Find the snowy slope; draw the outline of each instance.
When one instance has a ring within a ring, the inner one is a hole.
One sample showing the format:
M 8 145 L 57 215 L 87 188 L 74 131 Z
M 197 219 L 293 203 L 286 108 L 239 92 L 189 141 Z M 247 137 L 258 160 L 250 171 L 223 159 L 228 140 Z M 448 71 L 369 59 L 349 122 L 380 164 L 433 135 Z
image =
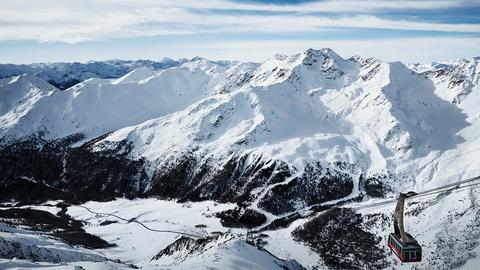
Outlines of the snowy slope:
M 115 247 L 93 250 L 68 245 L 58 240 L 40 233 L 10 227 L 0 223 L 0 269 L 28 269 L 32 268 L 53 269 L 91 269 L 166 269 L 280 269 L 302 270 L 301 266 L 293 260 L 284 260 L 245 242 L 240 229 L 234 233 L 222 227 L 213 214 L 220 210 L 231 208 L 233 205 L 226 205 L 209 202 L 194 204 L 179 204 L 174 202 L 147 199 L 135 201 L 119 200 L 103 203 L 91 202 L 84 205 L 97 211 L 115 214 L 126 219 L 134 218 L 152 228 L 190 232 L 214 233 L 218 235 L 205 240 L 188 238 L 169 233 L 150 232 L 137 224 L 132 224 L 115 218 L 92 214 L 84 208 L 72 206 L 67 213 L 86 224 L 87 230 L 115 244 Z M 21 208 L 45 208 L 46 206 L 27 205 Z M 206 228 L 199 228 L 194 225 L 201 225 Z
M 219 64 L 202 59 L 185 63 L 179 67 L 163 70 L 154 70 L 142 67 L 134 70 L 118 79 L 88 79 L 64 91 L 57 90 L 43 82 L 43 86 L 34 88 L 29 85 L 30 81 L 41 82 L 40 80 L 30 75 L 21 76 L 3 80 L 1 95 L 5 102 L 5 106 L 17 106 L 14 111 L 5 111 L 2 115 L 3 120 L 0 129 L 1 137 L 25 137 L 43 130 L 46 134 L 47 139 L 61 138 L 76 133 L 84 133 L 87 138 L 92 138 L 125 126 L 139 124 L 149 119 L 162 116 L 182 109 L 196 101 L 208 96 L 210 92 L 214 91 L 215 86 L 231 72 L 235 72 L 240 64 L 232 62 L 223 63 Z M 12 99 L 10 92 L 22 93 L 24 100 Z M 37 89 L 48 93 L 49 98 L 44 98 L 46 94 L 40 95 Z M 25 110 L 20 110 L 19 102 L 25 102 Z
M 176 67 L 159 70 L 142 67 L 134 70 L 117 79 L 88 79 L 64 91 L 58 91 L 31 74 L 2 80 L 0 95 L 2 102 L 0 133 L 5 140 L 23 138 L 40 133 L 47 139 L 57 139 L 80 132 L 87 140 L 118 130 L 96 144 L 95 150 L 116 149 L 119 143 L 132 145 L 128 158 L 134 160 L 146 160 L 146 170 L 150 178 L 157 176 L 159 171 L 174 167 L 187 158 L 196 160 L 195 170 L 207 165 L 209 172 L 221 170 L 233 158 L 246 158 L 245 167 L 259 159 L 265 164 L 271 161 L 286 164 L 291 174 L 301 172 L 306 165 L 313 162 L 339 172 L 344 170 L 332 165 L 341 162 L 351 167 L 347 173 L 353 175 L 352 183 L 358 187 L 358 177 L 402 177 L 402 181 L 385 183 L 395 189 L 421 188 L 439 174 L 444 178 L 458 176 L 459 172 L 479 169 L 466 158 L 454 163 L 437 164 L 475 148 L 479 145 L 478 126 L 478 59 L 462 60 L 449 63 L 425 65 L 411 65 L 411 69 L 401 63 L 387 63 L 371 58 L 353 57 L 345 60 L 330 49 L 310 50 L 290 56 L 277 55 L 260 65 L 227 61 L 212 62 L 201 58 L 195 58 Z M 211 180 L 207 178 L 193 185 L 201 184 Z M 439 179 L 433 184 L 442 184 Z M 253 188 L 262 188 L 257 183 Z
M 421 269 L 477 269 L 480 262 L 478 255 L 480 244 L 479 238 L 480 234 L 480 200 L 477 188 L 449 192 L 421 199 L 411 200 L 406 207 L 405 229 L 416 237 L 422 247 L 423 256 L 422 261 L 417 267 Z M 379 207 L 360 211 L 366 220 L 366 224 L 374 224 L 367 228 L 384 239 L 386 239 L 391 230 L 389 227 L 385 228 L 385 221 L 391 224 L 394 204 L 384 207 Z M 412 265 L 398 263 L 393 255 L 389 260 L 395 269 L 411 269 Z M 383 248 L 387 244 L 384 240 L 378 245 Z
M 413 64 L 409 65 L 411 69 L 423 74 L 431 79 L 435 85 L 437 90 L 436 92 L 438 96 L 448 101 L 455 103 L 461 103 L 462 100 L 478 86 L 479 80 L 479 62 L 480 58 L 476 57 L 471 59 L 464 59 L 449 61 L 436 62 L 425 64 Z
M 124 200 L 111 201 L 105 204 L 93 202 L 84 205 L 101 212 L 112 213 L 127 219 L 133 218 L 144 223 L 151 228 L 196 233 L 194 232 L 218 233 L 219 236 L 198 245 L 176 244 L 186 238 L 174 234 L 153 232 L 144 229 L 137 224 L 125 224 L 125 222 L 117 222 L 107 225 L 100 225 L 106 220 L 116 221 L 114 217 L 95 216 L 84 209 L 77 207 L 69 207 L 69 214 L 78 219 L 88 221 L 87 231 L 96 234 L 118 246 L 101 251 L 110 257 L 140 266 L 144 269 L 163 269 L 167 267 L 174 269 L 282 269 L 285 264 L 289 265 L 291 270 L 298 269 L 293 262 L 285 262 L 246 243 L 243 237 L 238 235 L 242 230 L 231 231 L 221 226 L 220 222 L 214 216 L 215 212 L 233 207 L 231 204 L 219 204 L 209 201 L 193 204 L 180 204 L 173 202 L 147 199 L 134 201 Z M 203 226 L 206 228 L 198 228 L 198 224 Z M 163 255 L 157 256 L 163 250 Z
M 460 173 L 480 169 L 467 158 L 451 163 L 442 161 L 479 147 L 478 123 L 478 59 L 460 60 L 450 64 L 412 65 L 411 69 L 401 63 L 387 63 L 371 58 L 353 57 L 345 60 L 330 49 L 310 50 L 290 56 L 277 55 L 261 64 L 220 61 L 215 62 L 200 58 L 195 58 L 177 67 L 159 70 L 142 67 L 134 70 L 117 79 L 88 79 L 64 91 L 56 90 L 35 77 L 28 75 L 3 80 L 1 94 L 3 100 L 0 133 L 5 140 L 23 138 L 40 133 L 47 139 L 57 139 L 80 132 L 87 140 L 115 131 L 95 144 L 95 151 L 123 149 L 120 145 L 129 144 L 127 159 L 143 160 L 148 179 L 141 180 L 146 184 L 135 192 L 154 192 L 155 188 L 165 190 L 162 183 L 171 181 L 173 171 L 186 161 L 193 163 L 184 192 L 159 194 L 167 197 L 183 196 L 196 187 L 195 197 L 221 199 L 211 195 L 215 178 L 230 171 L 229 167 L 252 166 L 252 172 L 242 172 L 247 179 L 239 185 L 236 194 L 252 195 L 258 202 L 260 192 L 275 181 L 290 183 L 285 179 L 270 179 L 271 183 L 257 179 L 258 171 L 273 166 L 288 167 L 289 174 L 304 175 L 303 170 L 309 164 L 333 170 L 335 175 L 346 173 L 352 177 L 346 184 L 358 187 L 360 178 L 383 177 L 403 180 L 385 182 L 386 189 L 416 189 L 442 184 Z M 297 203 L 312 204 L 317 200 L 304 198 Z
M 89 269 L 131 269 L 129 265 L 111 261 L 102 254 L 94 251 L 83 248 L 71 246 L 52 237 L 40 234 L 37 232 L 13 228 L 0 223 L 0 269 L 47 269 L 66 270 L 83 269 L 77 267 L 85 267 Z
M 196 202 L 189 204 L 149 199 L 139 200 L 118 200 L 102 203 L 89 202 L 84 205 L 138 219 L 158 227 L 197 231 L 195 225 L 206 224 L 210 231 L 228 231 L 215 216 L 217 212 L 252 210 L 265 218 L 256 229 L 266 226 L 267 241 L 266 248 L 280 258 L 291 257 L 310 269 L 315 266 L 334 268 L 326 255 L 298 239 L 295 232 L 315 218 L 326 204 L 351 204 L 353 200 L 365 204 L 409 190 L 420 191 L 480 174 L 480 168 L 475 160 L 480 150 L 479 58 L 409 66 L 398 62 L 388 63 L 372 58 L 355 57 L 344 59 L 330 49 L 308 50 L 291 56 L 277 55 L 261 64 L 209 60 L 198 58 L 164 69 L 141 66 L 115 78 L 89 78 L 61 92 L 37 76 L 23 75 L 0 80 L 0 134 L 2 141 L 0 152 L 0 182 L 14 195 L 25 189 L 24 179 L 42 186 L 39 191 L 55 189 L 82 201 L 111 199 L 117 197 L 154 197 Z M 108 257 L 148 267 L 169 265 L 189 269 L 198 264 L 206 267 L 233 268 L 239 257 L 253 257 L 259 263 L 243 265 L 247 268 L 269 268 L 282 263 L 234 238 L 217 238 L 192 256 L 187 249 L 150 261 L 156 254 L 179 239 L 172 235 L 158 237 L 159 241 L 148 241 L 157 234 L 138 233 L 134 224 L 99 225 L 104 221 L 79 208 L 71 207 L 68 212 L 77 219 L 88 221 L 87 231 L 119 245 L 104 251 Z M 408 228 L 426 248 L 425 264 L 418 269 L 433 269 L 475 266 L 480 238 L 477 230 L 479 202 L 474 190 L 447 194 L 409 206 L 408 221 L 420 225 Z M 352 220 L 359 220 L 362 232 L 384 239 L 390 230 L 392 205 L 361 212 L 362 217 L 351 216 Z M 376 265 L 358 258 L 347 263 L 353 267 L 358 263 L 377 269 L 406 268 L 380 252 L 381 258 Z M 47 142 L 78 133 L 83 134 L 83 139 L 72 146 Z M 434 252 L 445 253 L 444 240 L 455 250 L 451 262 L 442 261 Z M 382 242 L 368 248 L 383 250 Z M 195 244 L 179 242 L 178 246 L 190 246 Z M 349 223 L 339 217 L 337 224 Z M 38 140 L 31 135 L 40 135 L 44 140 Z M 243 232 L 232 228 L 233 235 Z M 33 158 L 18 158 L 26 154 Z
M 264 159 L 281 160 L 298 168 L 310 161 L 320 161 L 325 164 L 341 161 L 360 166 L 367 176 L 391 173 L 411 177 L 425 175 L 417 181 L 429 181 L 435 169 L 430 165 L 479 144 L 478 137 L 470 131 L 476 129 L 478 114 L 470 114 L 472 104 L 478 99 L 476 90 L 466 97 L 464 104 L 453 104 L 438 96 L 439 87 L 428 78 L 409 69 L 401 63 L 384 63 L 374 59 L 353 58 L 346 61 L 329 49 L 319 50 L 311 50 L 292 56 L 276 56 L 259 67 L 250 81 L 242 87 L 227 94 L 210 96 L 182 110 L 158 119 L 148 121 L 136 127 L 129 127 L 111 134 L 104 142 L 126 140 L 133 143 L 132 158 L 137 159 L 141 157 L 158 164 L 176 158 L 181 158 L 181 154 L 193 150 L 204 159 L 216 160 L 215 165 L 221 164 L 230 155 L 262 155 Z M 444 177 L 458 174 L 458 170 L 473 170 L 467 159 L 456 164 Z
M 69 214 L 78 219 L 86 222 L 88 232 L 115 243 L 118 247 L 101 250 L 104 255 L 110 258 L 132 263 L 145 269 L 168 267 L 175 269 L 193 269 L 197 267 L 215 267 L 219 269 L 264 269 L 273 269 L 276 260 L 262 253 L 257 253 L 254 248 L 242 241 L 245 236 L 245 229 L 228 229 L 222 226 L 214 216 L 215 212 L 232 208 L 232 204 L 217 204 L 209 201 L 194 203 L 179 203 L 149 199 L 129 200 L 121 199 L 105 203 L 91 202 L 83 205 L 100 212 L 115 214 L 126 219 L 134 218 L 152 228 L 176 230 L 182 232 L 206 231 L 210 235 L 225 233 L 212 241 L 207 241 L 204 245 L 181 241 L 181 237 L 174 234 L 152 232 L 144 229 L 137 224 L 129 224 L 111 217 L 92 214 L 82 208 L 75 206 L 69 207 Z M 455 269 L 475 269 L 478 264 L 478 257 L 480 226 L 479 197 L 475 189 L 465 189 L 407 201 L 405 222 L 406 230 L 415 236 L 423 248 L 423 262 L 414 264 L 400 264 L 396 257 L 386 252 L 386 238 L 392 230 L 392 214 L 395 204 L 391 204 L 359 210 L 365 222 L 357 225 L 383 239 L 375 246 L 385 252 L 385 259 L 389 266 L 385 269 Z M 262 232 L 267 235 L 265 248 L 279 258 L 294 259 L 308 269 L 329 269 L 329 265 L 325 265 L 323 258 L 314 252 L 307 246 L 295 239 L 291 233 L 320 214 L 311 217 L 297 220 L 286 228 Z M 336 259 L 351 262 L 353 266 L 370 269 L 375 262 L 366 261 L 351 255 Z M 358 207 L 372 202 L 348 204 L 344 207 Z M 362 245 L 362 243 L 350 242 L 349 246 Z M 352 241 L 348 232 L 342 231 Z M 342 242 L 341 236 L 337 236 L 337 241 Z M 105 221 L 114 222 L 103 226 Z M 195 227 L 202 224 L 204 228 Z
M 41 80 L 30 75 L 23 76 L 16 76 L 11 78 L 0 80 L 0 86 L 2 90 L 0 94 L 1 98 L 0 103 L 1 124 L 6 130 L 18 124 L 22 118 L 30 114 L 36 103 L 45 98 L 53 94 L 56 90 L 56 88 Z

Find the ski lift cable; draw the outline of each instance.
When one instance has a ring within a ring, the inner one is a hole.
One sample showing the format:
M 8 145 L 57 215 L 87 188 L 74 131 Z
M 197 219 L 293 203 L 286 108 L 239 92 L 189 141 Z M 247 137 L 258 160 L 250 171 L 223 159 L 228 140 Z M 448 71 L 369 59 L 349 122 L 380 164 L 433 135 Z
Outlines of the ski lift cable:
M 423 198 L 427 196 L 435 195 L 441 193 L 449 191 L 454 191 L 461 190 L 469 188 L 473 188 L 480 187 L 480 183 L 475 183 L 477 184 L 473 184 L 456 188 L 457 187 L 453 187 L 449 189 L 439 190 L 431 193 L 425 194 L 421 194 L 423 195 L 408 198 L 406 199 L 411 199 L 411 198 L 415 199 L 419 199 Z M 354 207 L 351 208 L 353 209 L 359 210 L 362 209 L 375 207 L 396 203 L 397 199 L 393 200 L 391 200 L 379 203 L 369 205 Z
M 166 233 L 170 233 L 182 235 L 191 237 L 196 238 L 203 238 L 201 237 L 203 236 L 194 234 L 183 232 L 171 230 L 164 230 L 154 229 L 147 226 L 141 222 L 135 219 L 129 219 L 131 220 L 126 219 L 114 214 L 97 212 L 92 210 L 87 207 L 79 205 L 75 205 L 69 204 L 68 205 L 82 208 L 93 214 L 98 215 L 108 216 L 112 216 L 128 223 L 136 223 L 140 225 L 146 229 L 155 232 Z
M 442 162 L 457 158 L 480 150 L 480 146 L 479 148 L 475 148 L 471 150 L 464 152 L 460 154 L 455 155 L 450 157 L 444 158 L 446 159 L 441 159 L 431 163 L 437 163 L 437 164 Z
M 362 205 L 349 207 L 345 205 L 346 206 L 338 206 L 341 208 L 349 208 L 355 210 L 359 210 L 384 206 L 386 205 L 393 204 L 397 202 L 397 199 L 393 199 L 391 200 L 385 201 L 366 205 Z M 448 191 L 449 190 L 443 190 L 428 194 L 418 197 L 414 197 L 420 199 L 427 197 L 425 196 L 428 196 L 433 195 L 444 192 Z M 465 186 L 458 189 L 450 189 L 453 190 L 458 190 L 468 188 L 466 187 L 471 188 L 480 187 L 480 184 L 476 184 L 469 186 Z M 327 209 L 326 211 L 332 210 L 335 207 Z M 412 198 L 407 198 L 410 199 Z
M 416 198 L 423 198 L 427 196 L 439 194 L 444 192 L 461 190 L 469 188 L 473 188 L 477 186 L 480 186 L 480 183 L 475 183 L 471 184 L 457 187 L 452 187 L 448 189 L 443 190 L 439 190 L 431 193 L 425 194 L 423 194 L 419 196 L 413 197 Z M 409 199 L 408 197 L 407 199 Z
M 452 187 L 453 187 L 466 183 L 475 181 L 480 180 L 480 176 L 475 176 L 477 177 L 474 177 L 459 181 L 449 184 L 448 184 L 442 186 L 427 190 L 419 192 L 412 196 L 412 197 L 416 197 L 421 195 L 424 194 L 447 188 Z
M 413 197 L 416 198 L 422 198 L 427 196 L 434 195 L 445 192 L 452 191 L 461 190 L 473 187 L 478 186 L 480 185 L 480 183 L 473 183 L 473 184 L 458 186 L 457 186 L 442 190 L 440 190 L 433 192 Z M 409 199 L 408 197 L 407 199 Z
M 422 168 L 427 168 L 425 167 L 429 166 L 436 164 L 437 165 L 442 162 L 454 159 L 477 151 L 480 151 L 480 147 L 478 147 L 462 153 L 452 156 L 443 159 L 437 160 L 435 160 L 423 165 Z
M 470 185 L 464 186 L 459 185 L 480 180 L 480 176 L 475 177 L 460 181 L 450 184 L 442 186 L 432 189 L 421 192 L 408 198 L 408 199 L 415 198 L 420 198 L 426 196 L 433 195 L 451 190 L 457 190 L 467 188 L 471 188 L 480 185 L 480 183 L 475 183 Z M 349 208 L 358 210 L 368 208 L 376 207 L 397 202 L 397 198 L 393 199 L 390 199 L 383 201 L 366 205 L 354 206 Z

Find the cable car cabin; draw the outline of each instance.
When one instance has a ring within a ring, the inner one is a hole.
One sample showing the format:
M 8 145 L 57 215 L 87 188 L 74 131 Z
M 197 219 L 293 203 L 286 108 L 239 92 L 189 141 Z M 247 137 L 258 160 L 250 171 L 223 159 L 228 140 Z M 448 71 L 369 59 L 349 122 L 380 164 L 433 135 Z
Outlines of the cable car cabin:
M 388 246 L 398 257 L 402 262 L 420 262 L 422 257 L 422 251 L 421 246 L 416 242 L 411 235 L 407 234 L 407 237 L 413 240 L 402 244 L 402 240 L 393 233 L 391 233 L 388 238 Z
M 409 234 L 405 232 L 404 227 L 404 223 L 403 219 L 404 215 L 404 207 L 405 199 L 416 195 L 416 193 L 410 192 L 406 194 L 400 193 L 398 198 L 397 205 L 395 209 L 393 221 L 394 232 L 389 235 L 388 240 L 388 246 L 399 258 L 403 262 L 417 262 L 421 261 L 422 255 L 422 251 L 421 247 L 415 239 Z

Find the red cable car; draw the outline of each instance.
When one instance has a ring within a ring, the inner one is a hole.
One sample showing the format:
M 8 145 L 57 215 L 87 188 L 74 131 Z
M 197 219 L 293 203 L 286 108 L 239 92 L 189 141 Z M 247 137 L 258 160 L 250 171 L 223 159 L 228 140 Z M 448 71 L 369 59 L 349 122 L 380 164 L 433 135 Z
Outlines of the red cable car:
M 394 232 L 389 235 L 388 240 L 388 246 L 399 258 L 403 262 L 420 262 L 422 257 L 422 248 L 414 238 L 409 234 L 404 231 L 404 224 L 403 220 L 404 212 L 404 207 L 405 199 L 417 195 L 413 191 L 406 194 L 400 193 L 395 210 L 394 215 Z

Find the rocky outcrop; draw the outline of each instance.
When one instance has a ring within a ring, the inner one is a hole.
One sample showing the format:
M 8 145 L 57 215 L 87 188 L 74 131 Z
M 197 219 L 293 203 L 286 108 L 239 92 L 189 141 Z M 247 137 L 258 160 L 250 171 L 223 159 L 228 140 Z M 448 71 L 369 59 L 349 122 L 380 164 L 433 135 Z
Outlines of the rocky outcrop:
M 151 260 L 157 260 L 165 256 L 169 256 L 184 257 L 189 256 L 196 253 L 202 253 L 205 247 L 208 243 L 216 240 L 216 238 L 197 239 L 193 239 L 188 237 L 183 236 L 170 244 L 153 257 Z

